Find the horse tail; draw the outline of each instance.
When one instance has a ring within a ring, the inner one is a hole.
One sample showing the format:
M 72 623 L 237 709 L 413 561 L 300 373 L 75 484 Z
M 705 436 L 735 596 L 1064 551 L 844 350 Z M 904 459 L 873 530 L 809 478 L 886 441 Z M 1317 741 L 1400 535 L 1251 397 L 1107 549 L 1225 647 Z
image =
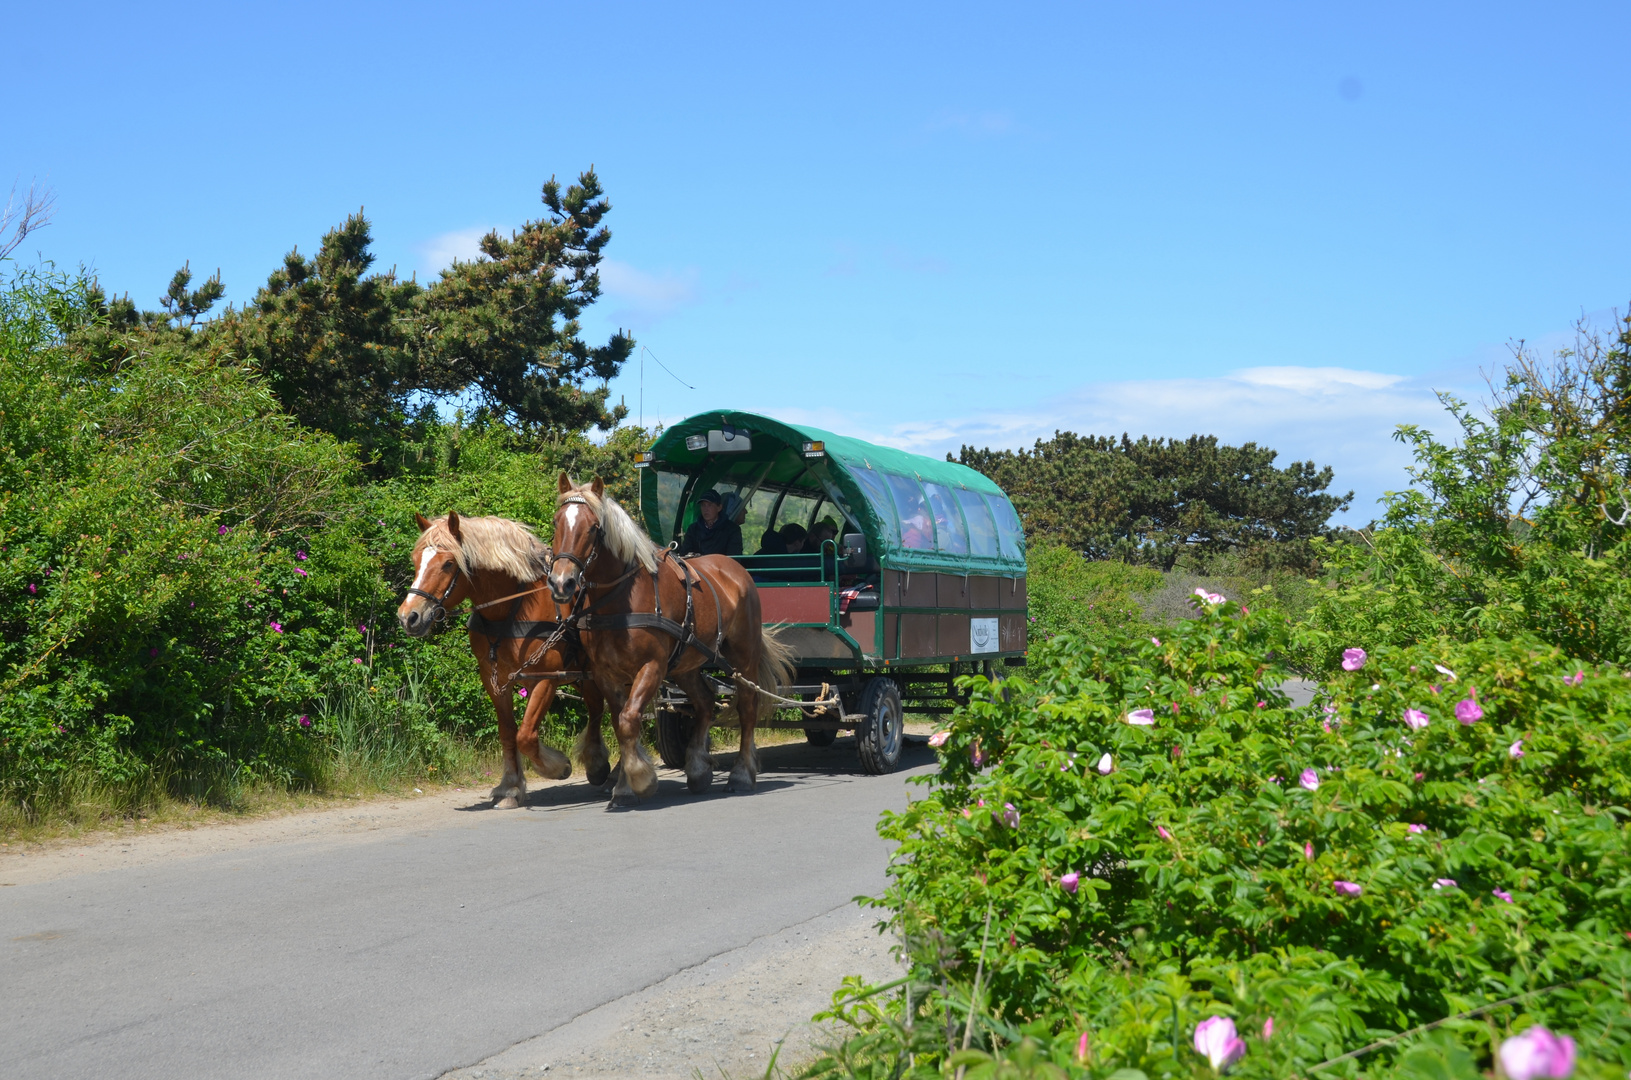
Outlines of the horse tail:
M 761 655 L 757 679 L 759 686 L 772 695 L 781 696 L 783 690 L 792 683 L 795 675 L 794 654 L 792 647 L 781 638 L 786 627 L 781 623 L 762 627 Z

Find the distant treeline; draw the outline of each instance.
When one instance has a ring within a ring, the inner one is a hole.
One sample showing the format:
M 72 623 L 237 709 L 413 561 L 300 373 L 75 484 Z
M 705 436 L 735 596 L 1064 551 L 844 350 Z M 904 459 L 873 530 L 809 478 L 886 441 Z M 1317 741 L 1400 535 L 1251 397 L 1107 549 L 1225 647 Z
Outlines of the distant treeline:
M 1246 564 L 1264 568 L 1308 569 L 1315 560 L 1311 540 L 1327 535 L 1330 516 L 1350 506 L 1353 492 L 1339 496 L 1325 493 L 1333 478 L 1332 469 L 1301 461 L 1277 468 L 1275 451 L 1250 442 L 1238 447 L 1221 445 L 1216 437 L 1198 435 L 1177 439 L 1084 436 L 1058 431 L 1051 440 L 1038 440 L 1030 451 L 963 448 L 956 459 L 992 478 L 1010 495 L 1032 541 L 1066 545 L 1095 560 L 1117 560 L 1169 570 L 1184 556 L 1200 559 L 1234 553 Z

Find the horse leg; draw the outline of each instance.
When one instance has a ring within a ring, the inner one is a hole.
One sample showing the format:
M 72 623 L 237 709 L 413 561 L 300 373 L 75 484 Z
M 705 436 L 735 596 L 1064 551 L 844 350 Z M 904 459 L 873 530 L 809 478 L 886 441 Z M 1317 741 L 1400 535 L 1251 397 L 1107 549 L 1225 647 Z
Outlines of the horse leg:
M 712 783 L 713 766 L 709 750 L 709 732 L 713 721 L 715 704 L 712 689 L 698 670 L 676 676 L 675 680 L 690 700 L 695 718 L 687 748 L 685 767 L 688 789 L 695 794 L 706 792 Z
M 609 754 L 602 732 L 602 717 L 604 710 L 604 700 L 598 689 L 590 682 L 586 682 L 581 686 L 586 716 L 585 725 L 576 742 L 574 749 L 574 757 L 584 768 L 589 784 L 599 787 L 605 784 L 610 772 Z
M 641 745 L 644 708 L 658 690 L 664 675 L 665 659 L 650 661 L 640 668 L 615 723 L 620 747 L 619 767 L 621 774 L 613 793 L 613 804 L 627 805 L 655 794 L 658 786 L 656 770 Z
M 571 775 L 571 762 L 561 751 L 539 742 L 538 728 L 555 696 L 556 685 L 553 681 L 543 680 L 536 686 L 529 698 L 517 739 L 518 748 L 533 764 L 541 776 L 550 779 L 563 779 Z
M 740 726 L 740 741 L 737 761 L 729 776 L 726 790 L 734 792 L 750 792 L 754 789 L 759 765 L 754 735 L 762 700 L 758 691 L 738 680 L 735 702 Z M 739 665 L 738 670 L 759 675 L 758 655 L 751 655 L 752 663 Z
M 503 752 L 504 773 L 500 784 L 493 789 L 490 796 L 494 801 L 494 807 L 498 809 L 513 809 L 519 807 L 526 794 L 526 782 L 516 743 L 517 731 L 510 694 L 506 692 L 495 695 L 490 694 L 497 714 L 500 739 Z

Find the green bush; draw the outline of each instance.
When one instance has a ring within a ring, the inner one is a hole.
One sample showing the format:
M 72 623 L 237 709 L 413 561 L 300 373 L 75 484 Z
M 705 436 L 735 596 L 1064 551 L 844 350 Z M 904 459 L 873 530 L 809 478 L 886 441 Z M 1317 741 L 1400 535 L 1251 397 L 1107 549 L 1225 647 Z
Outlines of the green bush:
M 93 357 L 71 347 L 77 333 L 98 316 L 93 289 L 80 280 L 37 273 L 13 277 L 0 295 L 0 806 L 31 817 L 96 787 L 103 803 L 129 813 L 162 792 L 231 803 L 247 782 L 318 788 L 352 772 L 338 727 L 313 717 L 347 715 L 353 730 L 390 731 L 390 758 L 413 776 L 446 764 L 458 740 L 481 741 L 494 730 L 494 712 L 479 683 L 463 629 L 453 625 L 423 642 L 399 634 L 393 611 L 412 575 L 407 556 L 418 535 L 413 513 L 500 514 L 536 523 L 547 536 L 559 469 L 606 474 L 616 492 L 630 487 L 630 452 L 647 434 L 624 428 L 601 446 L 578 434 L 528 446 L 499 424 L 425 423 L 396 477 L 370 484 L 347 447 L 285 416 L 254 368 L 156 338 L 139 350 L 122 351 L 110 340 Z
M 1580 1076 L 1623 1076 L 1631 1060 L 1631 848 L 1624 826 L 1631 787 L 1631 680 L 1612 667 L 1579 666 L 1540 641 L 1435 642 L 1377 649 L 1358 670 L 1333 677 L 1315 706 L 1296 709 L 1275 691 L 1293 638 L 1283 615 L 1224 602 L 1179 625 L 1159 643 L 1133 638 L 1102 644 L 1059 638 L 1033 651 L 1028 675 L 999 684 L 968 680 L 974 701 L 955 715 L 927 796 L 884 818 L 879 832 L 900 844 L 883 904 L 907 943 L 912 973 L 905 991 L 888 997 L 851 983 L 837 994 L 832 1015 L 856 1025 L 856 1035 L 814 1066 L 813 1072 L 931 1075 L 964 1063 L 989 1076 L 996 1053 L 1004 1071 L 1108 1077 L 1212 1075 L 1190 1043 L 1197 1023 L 1214 1014 L 1235 1019 L 1248 1047 L 1233 1076 L 1288 1077 L 1399 1034 L 1362 1057 L 1332 1062 L 1321 1075 L 1478 1076 L 1490 1066 L 1492 1044 L 1537 1022 L 1573 1037 L 1581 1047 Z M 1421 731 L 1404 723 L 1406 708 L 1428 718 Z M 966 1026 L 975 1051 L 958 1057 Z
M 1032 543 L 1027 553 L 1027 598 L 1031 641 L 1041 642 L 1066 633 L 1087 640 L 1098 640 L 1124 632 L 1128 627 L 1142 625 L 1145 619 L 1137 598 L 1162 586 L 1161 571 L 1117 561 L 1090 561 L 1071 548 L 1056 544 Z

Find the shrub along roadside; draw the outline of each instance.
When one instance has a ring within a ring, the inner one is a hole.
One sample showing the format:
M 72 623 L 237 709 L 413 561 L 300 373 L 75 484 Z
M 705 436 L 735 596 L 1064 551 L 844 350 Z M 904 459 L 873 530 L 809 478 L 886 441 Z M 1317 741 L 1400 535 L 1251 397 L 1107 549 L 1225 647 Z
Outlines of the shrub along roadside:
M 157 344 L 112 365 L 77 354 L 67 342 L 93 313 L 83 281 L 25 272 L 0 288 L 0 826 L 148 812 L 169 797 L 236 806 L 254 788 L 323 790 L 361 773 L 334 726 L 319 723 L 325 701 L 351 700 L 350 717 L 374 734 L 355 745 L 390 746 L 393 765 L 364 768 L 372 783 L 403 782 L 459 766 L 484 749 L 494 721 L 462 631 L 452 626 L 421 643 L 398 634 L 392 614 L 412 571 L 406 558 L 417 535 L 413 511 L 505 514 L 548 527 L 558 468 L 598 472 L 626 482 L 630 446 L 648 436 L 626 428 L 600 447 L 577 435 L 525 447 L 497 425 L 428 424 L 405 454 L 411 467 L 387 482 L 369 483 L 343 445 L 291 422 L 253 368 Z
M 1060 638 L 1033 651 L 1030 673 L 997 687 L 972 679 L 975 700 L 954 717 L 927 797 L 883 821 L 879 832 L 900 844 L 884 905 L 912 955 L 910 991 L 889 997 L 851 984 L 836 994 L 833 1013 L 858 1031 L 811 1071 L 880 1076 L 899 1068 L 925 1076 L 980 1057 L 954 1058 L 964 1038 L 1021 1072 L 1060 1069 L 1078 1076 L 1212 1075 L 1191 1042 L 1197 1025 L 1213 1014 L 1231 1018 L 1247 1038 L 1233 1076 L 1296 1076 L 1380 1040 L 1471 1011 L 1483 1010 L 1326 1067 L 1319 1075 L 1480 1076 L 1498 1042 L 1539 1022 L 1578 1041 L 1581 1076 L 1623 1076 L 1631 1060 L 1631 849 L 1623 823 L 1631 779 L 1631 682 L 1616 669 L 1579 667 L 1542 642 L 1446 642 L 1377 651 L 1328 685 L 1329 698 L 1297 710 L 1276 692 L 1291 634 L 1281 615 L 1223 604 L 1177 627 L 1167 638 L 1098 645 Z

